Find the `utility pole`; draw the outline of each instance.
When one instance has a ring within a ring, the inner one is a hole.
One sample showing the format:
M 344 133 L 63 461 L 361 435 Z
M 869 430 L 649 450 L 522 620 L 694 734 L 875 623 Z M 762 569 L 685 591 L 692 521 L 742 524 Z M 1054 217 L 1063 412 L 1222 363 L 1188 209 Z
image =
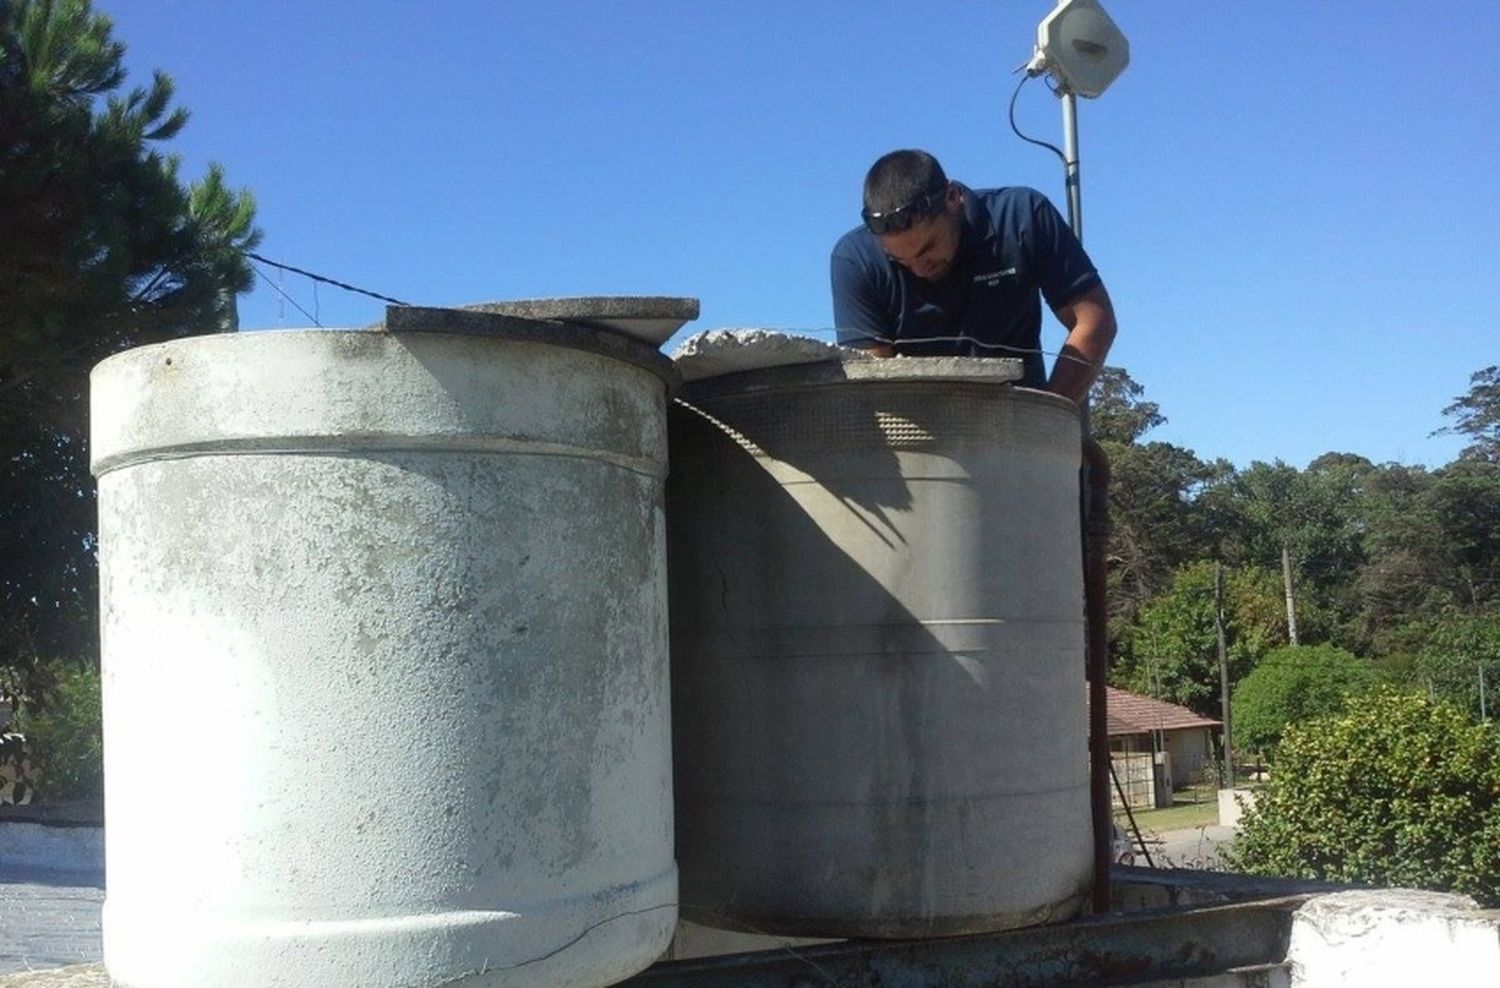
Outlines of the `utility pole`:
M 1478 666 L 1479 696 L 1479 702 L 1482 722 L 1487 721 L 1487 715 L 1485 689 L 1484 662 L 1480 662 Z
M 1282 564 L 1289 639 L 1291 645 L 1295 646 L 1299 645 L 1293 590 L 1292 570 L 1288 545 L 1284 540 L 1282 550 Z
M 1215 615 L 1219 671 L 1221 683 L 1221 710 L 1223 725 L 1223 769 L 1225 788 L 1233 788 L 1234 782 L 1231 742 L 1231 712 L 1224 609 L 1223 578 L 1223 566 L 1221 562 L 1216 565 L 1215 584 Z

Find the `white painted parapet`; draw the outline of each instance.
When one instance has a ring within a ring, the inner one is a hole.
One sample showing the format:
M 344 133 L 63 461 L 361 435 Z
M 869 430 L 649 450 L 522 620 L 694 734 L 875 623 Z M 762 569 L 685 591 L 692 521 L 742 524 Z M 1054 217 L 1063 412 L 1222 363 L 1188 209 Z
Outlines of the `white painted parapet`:
M 678 913 L 671 816 L 664 541 L 665 409 L 674 372 L 651 347 L 588 329 L 467 314 L 458 323 L 481 334 L 294 331 L 215 335 L 142 348 L 106 360 L 93 373 L 93 466 L 99 481 L 108 865 L 104 960 L 117 983 L 135 988 L 607 985 L 644 967 L 667 946 Z
M 104 869 L 104 847 L 103 828 L 95 826 L 54 826 L 28 821 L 0 821 L 0 868 L 34 868 L 73 872 L 98 873 Z
M 1217 790 L 1218 812 L 1219 826 L 1238 827 L 1243 816 L 1255 805 L 1257 790 L 1246 788 L 1231 788 Z
M 1339 984 L 1367 988 L 1487 988 L 1500 984 L 1500 913 L 1480 911 L 1469 897 L 1405 889 L 1344 892 L 1314 897 L 1294 915 L 1287 960 L 1291 964 L 1293 988 L 1320 988 Z

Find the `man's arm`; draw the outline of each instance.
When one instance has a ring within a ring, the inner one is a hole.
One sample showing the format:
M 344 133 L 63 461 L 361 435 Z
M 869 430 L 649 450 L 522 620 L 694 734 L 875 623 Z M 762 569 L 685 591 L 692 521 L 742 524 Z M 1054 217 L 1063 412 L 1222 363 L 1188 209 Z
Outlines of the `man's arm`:
M 879 296 L 868 271 L 841 250 L 842 244 L 834 250 L 831 260 L 831 281 L 834 323 L 837 330 L 837 340 L 840 345 L 861 349 L 877 357 L 894 357 L 893 347 L 886 340 L 890 336 L 889 317 L 878 300 Z
M 1054 311 L 1061 324 L 1069 331 L 1053 370 L 1048 389 L 1081 405 L 1105 360 L 1116 334 L 1116 322 L 1113 308 L 1106 289 L 1101 283 Z

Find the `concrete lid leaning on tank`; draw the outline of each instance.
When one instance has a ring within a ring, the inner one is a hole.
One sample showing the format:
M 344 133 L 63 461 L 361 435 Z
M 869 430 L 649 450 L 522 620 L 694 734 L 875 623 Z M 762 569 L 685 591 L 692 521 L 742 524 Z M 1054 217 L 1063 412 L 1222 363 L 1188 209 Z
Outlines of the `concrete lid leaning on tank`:
M 589 326 L 622 334 L 653 346 L 660 346 L 686 323 L 699 317 L 700 303 L 696 298 L 653 296 L 578 296 L 489 302 L 463 306 L 463 310 L 498 314 L 537 320 L 558 321 Z
M 387 306 L 385 322 L 375 330 L 391 333 L 447 333 L 555 345 L 584 350 L 639 366 L 661 377 L 671 393 L 675 393 L 681 380 L 676 368 L 654 345 L 620 332 L 575 321 L 552 320 L 488 311 L 480 307 L 447 308 L 412 306 Z

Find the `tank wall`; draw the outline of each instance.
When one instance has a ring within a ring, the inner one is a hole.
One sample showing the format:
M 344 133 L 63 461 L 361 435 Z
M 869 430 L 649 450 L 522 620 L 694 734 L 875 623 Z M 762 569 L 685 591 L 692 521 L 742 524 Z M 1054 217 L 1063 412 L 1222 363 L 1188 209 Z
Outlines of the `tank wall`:
M 603 985 L 641 968 L 665 947 L 675 921 L 661 465 L 647 458 L 665 390 L 650 374 L 614 364 L 609 388 L 633 377 L 634 447 L 609 440 L 633 424 L 629 416 L 527 434 L 541 403 L 570 401 L 585 385 L 553 390 L 546 367 L 529 376 L 509 366 L 530 358 L 497 342 L 433 337 L 378 342 L 391 361 L 348 365 L 337 341 L 279 333 L 274 360 L 252 364 L 221 340 L 160 349 L 99 388 L 95 418 L 122 420 L 95 458 L 118 465 L 100 478 L 108 865 L 104 952 L 113 977 L 127 984 Z M 269 406 L 194 424 L 171 417 L 212 402 L 202 386 L 224 403 L 269 401 L 261 387 L 297 363 L 323 363 L 285 422 Z M 367 408 L 377 394 L 403 394 L 437 420 L 404 423 Z M 191 788 L 176 799 L 151 783 L 164 759 Z M 135 392 L 163 370 L 178 376 L 161 394 Z M 318 430 L 318 395 L 330 403 L 329 428 Z M 379 429 L 339 432 L 358 414 Z M 495 408 L 531 405 L 509 417 Z
M 723 398 L 672 419 L 674 475 L 669 485 L 679 847 L 686 910 L 707 922 L 810 935 L 901 936 L 1002 928 L 1071 914 L 1090 878 L 1076 411 L 1007 387 L 936 384 L 845 384 Z

